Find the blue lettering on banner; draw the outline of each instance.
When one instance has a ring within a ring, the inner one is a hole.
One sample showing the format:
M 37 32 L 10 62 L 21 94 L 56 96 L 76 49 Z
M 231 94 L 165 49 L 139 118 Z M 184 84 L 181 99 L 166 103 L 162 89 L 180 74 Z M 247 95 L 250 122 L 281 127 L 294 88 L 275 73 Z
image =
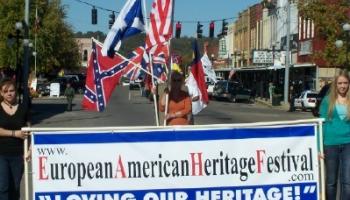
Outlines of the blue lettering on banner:
M 318 200 L 317 187 L 316 183 L 301 183 L 299 184 L 267 185 L 263 186 L 226 187 L 204 188 L 178 189 L 145 190 L 131 191 L 108 191 L 66 192 L 58 192 L 36 193 L 34 195 L 36 200 L 247 200 L 245 199 L 254 200 Z
M 48 133 L 49 134 L 42 133 L 38 134 L 34 133 L 34 144 L 38 145 L 49 144 L 70 144 L 93 143 L 120 143 L 149 142 L 190 141 L 218 140 L 229 139 L 239 139 L 262 138 L 285 137 L 290 137 L 315 136 L 315 127 L 312 125 L 306 125 L 304 126 L 274 127 L 274 128 L 269 127 L 249 128 L 234 128 L 209 130 L 161 130 L 163 131 L 155 130 L 129 133 L 131 132 L 119 132 L 95 133 L 92 132 L 88 133 L 65 133 L 61 134 L 57 131 L 56 134 Z

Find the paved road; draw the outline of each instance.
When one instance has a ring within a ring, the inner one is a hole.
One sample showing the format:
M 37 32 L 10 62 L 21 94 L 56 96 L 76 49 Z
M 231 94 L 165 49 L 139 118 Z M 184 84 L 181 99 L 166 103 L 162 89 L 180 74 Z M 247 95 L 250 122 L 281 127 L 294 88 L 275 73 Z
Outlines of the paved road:
M 143 126 L 156 125 L 154 113 L 153 103 L 140 95 L 139 91 L 135 90 L 130 92 L 130 101 L 127 87 L 118 87 L 112 96 L 111 100 L 107 106 L 105 112 L 91 112 L 82 110 L 80 103 L 82 99 L 81 95 L 77 96 L 74 101 L 73 112 L 65 112 L 65 99 L 49 98 L 33 99 L 33 127 L 73 127 L 128 126 Z M 196 124 L 216 124 L 239 123 L 285 120 L 290 120 L 312 118 L 311 112 L 298 112 L 291 113 L 278 109 L 274 109 L 258 103 L 254 104 L 240 103 L 233 103 L 222 101 L 210 101 L 208 107 L 195 117 Z
M 140 93 L 136 90 L 131 92 L 131 99 L 129 100 L 128 91 L 126 87 L 118 87 L 113 94 L 111 99 L 104 112 L 93 112 L 82 110 L 81 105 L 82 95 L 76 95 L 72 112 L 65 112 L 65 98 L 49 98 L 33 99 L 33 121 L 34 127 L 72 127 L 117 126 L 154 125 L 154 120 L 152 103 L 145 98 L 140 96 Z

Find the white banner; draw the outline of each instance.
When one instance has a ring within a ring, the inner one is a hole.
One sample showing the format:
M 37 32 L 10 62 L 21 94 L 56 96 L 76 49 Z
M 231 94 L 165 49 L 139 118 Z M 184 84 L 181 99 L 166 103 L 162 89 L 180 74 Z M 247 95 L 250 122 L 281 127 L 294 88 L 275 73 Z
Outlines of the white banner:
M 75 200 L 80 199 L 113 200 L 132 199 L 155 200 L 197 200 L 230 199 L 235 200 L 250 199 L 254 200 L 269 199 L 317 199 L 319 187 L 318 180 L 318 165 L 315 129 L 314 125 L 288 126 L 279 127 L 238 128 L 213 129 L 213 128 L 186 130 L 177 129 L 173 130 L 130 131 L 92 132 L 39 132 L 33 134 L 33 199 L 44 200 Z

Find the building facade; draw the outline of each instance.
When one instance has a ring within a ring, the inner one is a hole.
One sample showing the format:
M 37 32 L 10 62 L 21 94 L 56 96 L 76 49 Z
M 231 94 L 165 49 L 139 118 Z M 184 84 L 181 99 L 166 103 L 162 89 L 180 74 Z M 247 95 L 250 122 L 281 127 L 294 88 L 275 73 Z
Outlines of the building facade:
M 81 56 L 81 62 L 82 67 L 87 67 L 89 58 L 90 53 L 91 55 L 92 47 L 92 39 L 90 38 L 75 38 L 76 42 L 78 45 L 79 49 L 79 53 Z

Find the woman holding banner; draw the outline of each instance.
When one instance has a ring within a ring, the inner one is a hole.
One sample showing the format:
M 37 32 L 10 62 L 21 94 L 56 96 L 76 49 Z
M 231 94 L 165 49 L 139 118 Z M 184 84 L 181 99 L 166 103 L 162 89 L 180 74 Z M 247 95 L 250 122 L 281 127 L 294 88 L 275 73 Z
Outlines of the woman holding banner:
M 171 75 L 170 81 L 171 81 L 170 91 L 166 88 L 163 94 L 159 103 L 160 105 L 160 111 L 162 112 L 166 112 L 165 114 L 165 118 L 167 121 L 167 125 L 189 125 L 189 122 L 187 116 L 192 112 L 191 105 L 191 100 L 187 92 L 183 91 L 182 87 L 184 83 L 184 79 L 183 75 L 178 72 L 174 71 L 173 71 Z M 168 111 L 165 110 L 166 104 L 166 94 L 170 95 L 169 96 L 168 105 Z
M 324 126 L 323 130 L 324 134 L 323 142 L 325 147 L 325 151 L 326 177 L 326 192 L 327 200 L 335 200 L 337 196 L 337 192 L 338 174 L 340 181 L 340 199 L 350 199 L 350 99 L 349 84 L 350 78 L 348 73 L 346 70 L 342 70 L 332 83 L 329 94 L 322 101 L 320 108 L 320 114 L 321 118 L 325 118 Z
M 0 95 L 1 100 L 0 113 L 0 200 L 20 200 L 20 183 L 22 178 L 24 166 L 23 152 L 24 146 L 23 138 L 24 140 L 28 134 L 20 129 L 28 124 L 28 106 L 24 104 L 17 104 L 16 97 L 15 82 L 10 79 L 3 79 L 0 84 Z

